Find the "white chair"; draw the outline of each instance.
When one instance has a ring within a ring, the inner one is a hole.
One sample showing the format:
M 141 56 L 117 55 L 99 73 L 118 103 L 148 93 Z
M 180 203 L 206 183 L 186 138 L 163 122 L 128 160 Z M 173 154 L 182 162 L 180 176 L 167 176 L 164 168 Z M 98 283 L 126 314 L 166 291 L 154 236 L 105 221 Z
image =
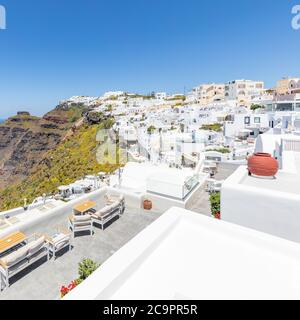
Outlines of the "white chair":
M 106 206 L 115 205 L 116 205 L 117 202 L 121 209 L 120 215 L 121 214 L 123 214 L 125 210 L 125 199 L 124 195 L 120 194 L 121 195 L 111 195 L 107 193 L 104 197 L 105 197 Z
M 71 232 L 62 228 L 58 227 L 57 229 L 57 233 L 50 237 L 46 235 L 46 238 L 49 244 L 49 251 L 56 260 L 56 253 L 67 247 L 68 247 L 70 252 L 72 247 L 71 244 Z
M 113 197 L 108 197 L 107 195 L 106 202 L 106 206 L 100 210 L 95 212 L 91 214 L 93 224 L 100 225 L 101 229 L 104 230 L 104 228 L 105 224 L 112 220 L 116 216 L 120 217 L 124 212 L 125 208 L 125 200 L 123 195 L 119 195 L 121 196 Z
M 92 219 L 90 215 L 86 214 L 87 215 L 74 215 L 69 217 L 69 222 L 68 226 L 73 235 L 73 239 L 75 237 L 75 233 L 78 232 L 90 231 L 90 235 L 93 235 L 93 226 Z

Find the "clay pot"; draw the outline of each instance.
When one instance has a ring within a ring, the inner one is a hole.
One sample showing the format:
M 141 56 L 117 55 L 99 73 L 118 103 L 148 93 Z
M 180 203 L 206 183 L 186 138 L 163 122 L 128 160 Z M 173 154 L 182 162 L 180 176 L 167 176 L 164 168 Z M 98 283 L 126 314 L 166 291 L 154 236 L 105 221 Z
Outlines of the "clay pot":
M 149 200 L 144 200 L 144 201 L 143 205 L 145 210 L 151 210 L 152 208 L 152 202 Z
M 278 161 L 269 154 L 267 153 L 255 153 L 254 155 L 249 157 L 248 160 L 248 167 L 249 175 L 253 174 L 258 176 L 269 177 L 273 177 L 277 174 L 279 166 L 278 165 Z

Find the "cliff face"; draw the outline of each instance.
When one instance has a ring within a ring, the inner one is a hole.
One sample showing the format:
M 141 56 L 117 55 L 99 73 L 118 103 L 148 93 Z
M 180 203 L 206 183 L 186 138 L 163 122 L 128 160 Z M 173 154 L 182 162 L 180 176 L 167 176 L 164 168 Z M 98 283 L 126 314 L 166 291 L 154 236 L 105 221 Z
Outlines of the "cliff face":
M 114 171 L 118 168 L 118 164 L 109 164 L 112 162 L 102 163 L 98 163 L 99 154 L 104 154 L 109 146 L 98 141 L 97 134 L 99 129 L 103 129 L 104 125 L 94 125 L 84 124 L 78 127 L 58 144 L 54 149 L 45 153 L 43 158 L 31 171 L 30 175 L 18 183 L 12 184 L 0 191 L 0 211 L 11 209 L 15 207 L 23 205 L 23 199 L 26 198 L 29 203 L 37 197 L 42 195 L 43 193 L 50 194 L 57 191 L 57 187 L 61 185 L 67 185 L 88 174 L 96 174 L 99 172 L 110 172 Z
M 17 115 L 8 119 L 8 120 L 0 125 L 0 190 L 10 185 L 10 184 L 19 182 L 30 175 L 32 171 L 38 164 L 42 162 L 46 153 L 50 150 L 55 149 L 68 133 L 80 117 L 82 111 L 80 107 L 68 108 L 58 106 L 42 118 L 32 116 L 25 112 L 21 112 Z

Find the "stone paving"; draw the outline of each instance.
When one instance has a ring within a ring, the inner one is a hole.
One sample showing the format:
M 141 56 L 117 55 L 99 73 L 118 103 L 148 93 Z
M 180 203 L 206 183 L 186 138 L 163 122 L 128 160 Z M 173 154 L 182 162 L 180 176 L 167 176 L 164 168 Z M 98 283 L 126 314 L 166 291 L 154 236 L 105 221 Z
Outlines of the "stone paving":
M 138 211 L 128 207 L 123 216 L 109 225 L 104 231 L 94 227 L 94 236 L 84 235 L 76 237 L 73 242 L 74 246 L 71 251 L 66 250 L 55 260 L 52 259 L 48 261 L 44 259 L 23 271 L 18 275 L 11 279 L 11 286 L 7 289 L 0 293 L 0 300 L 51 300 L 60 298 L 60 287 L 63 285 L 68 285 L 70 282 L 78 277 L 78 263 L 84 258 L 90 258 L 100 264 L 104 262 L 120 248 L 161 215 L 157 213 L 147 212 L 142 210 Z M 37 231 L 46 231 L 47 227 L 39 225 Z M 63 221 L 56 221 L 62 224 L 65 220 Z M 48 221 L 46 225 L 52 225 Z

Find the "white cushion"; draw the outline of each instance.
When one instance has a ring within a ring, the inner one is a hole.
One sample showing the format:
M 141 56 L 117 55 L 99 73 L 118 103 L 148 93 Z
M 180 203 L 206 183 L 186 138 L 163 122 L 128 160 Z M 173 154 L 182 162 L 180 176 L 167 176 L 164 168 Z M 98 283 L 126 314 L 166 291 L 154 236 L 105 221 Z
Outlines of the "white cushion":
M 75 222 L 83 222 L 88 221 L 92 218 L 88 215 L 80 215 L 82 216 L 78 215 L 74 215 L 73 217 Z
M 111 208 L 110 206 L 105 206 L 105 207 L 98 211 L 94 214 L 92 215 L 97 218 L 99 217 L 103 217 L 101 216 L 108 214 L 106 213 L 110 212 Z
M 62 234 L 58 234 L 52 238 L 54 244 L 56 244 L 62 241 L 67 241 L 71 238 L 70 237 L 69 235 Z
M 8 266 L 10 266 L 26 258 L 28 253 L 28 248 L 29 247 L 25 246 L 8 255 L 3 258 L 2 259 L 3 263 L 7 265 Z
M 80 223 L 76 223 L 75 228 L 86 227 L 90 227 L 91 226 L 91 222 L 78 222 Z
M 69 244 L 70 240 L 70 236 L 68 235 L 62 234 L 58 234 L 52 239 L 56 250 L 58 250 L 62 248 L 68 244 Z
M 58 250 L 64 247 L 70 243 L 69 238 L 66 239 L 60 242 L 55 245 L 56 250 Z
M 45 242 L 45 237 L 43 236 L 37 239 L 38 240 L 33 241 L 27 245 L 29 250 L 29 254 L 31 255 L 36 252 L 40 250 L 43 246 Z
M 112 211 L 113 210 L 114 210 L 120 206 L 120 202 L 118 201 L 115 202 L 110 206 Z

